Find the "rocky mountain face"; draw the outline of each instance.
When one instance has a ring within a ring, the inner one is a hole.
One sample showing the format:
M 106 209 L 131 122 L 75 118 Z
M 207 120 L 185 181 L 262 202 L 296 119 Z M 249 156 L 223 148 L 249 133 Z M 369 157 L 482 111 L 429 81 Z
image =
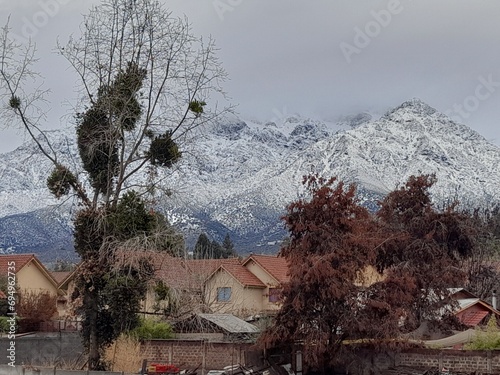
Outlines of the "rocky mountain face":
M 375 121 L 367 114 L 347 117 L 333 124 L 294 116 L 264 124 L 239 120 L 227 121 L 202 130 L 184 148 L 183 159 L 175 170 L 164 175 L 166 194 L 159 193 L 153 198 L 157 208 L 166 213 L 170 221 L 185 233 L 188 245 L 192 245 L 201 231 L 220 241 L 229 232 L 238 252 L 275 252 L 286 233 L 280 220 L 288 203 L 304 195 L 301 182 L 304 175 L 316 172 L 326 177 L 335 176 L 358 185 L 360 197 L 368 207 L 376 208 L 376 200 L 403 183 L 410 175 L 435 172 L 438 181 L 432 191 L 436 204 L 458 199 L 465 206 L 490 206 L 500 201 L 500 149 L 466 126 L 454 122 L 418 99 L 404 103 Z M 37 150 L 34 144 L 28 143 L 14 151 L 0 155 L 0 249 L 21 252 L 40 252 L 45 259 L 72 253 L 70 218 L 77 208 L 74 201 L 59 202 L 51 198 L 45 186 L 45 179 L 51 167 Z M 70 165 L 78 165 L 77 149 L 71 132 L 53 131 L 49 135 L 62 158 Z

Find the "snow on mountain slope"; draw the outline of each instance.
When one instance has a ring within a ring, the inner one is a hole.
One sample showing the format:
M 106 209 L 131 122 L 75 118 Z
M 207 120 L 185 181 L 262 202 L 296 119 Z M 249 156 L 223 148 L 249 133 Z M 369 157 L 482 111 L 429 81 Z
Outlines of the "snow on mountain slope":
M 311 169 L 325 176 L 336 175 L 343 179 L 356 183 L 366 189 L 383 195 L 400 185 L 411 175 L 426 173 L 435 173 L 438 181 L 432 192 L 436 202 L 457 198 L 467 205 L 483 205 L 500 201 L 500 148 L 489 143 L 476 132 L 464 125 L 458 124 L 417 99 L 404 103 L 381 118 L 316 143 L 307 151 L 308 155 L 301 158 L 295 168 L 298 173 Z
M 466 126 L 454 122 L 419 100 L 413 99 L 392 110 L 376 121 L 368 114 L 346 117 L 337 123 L 329 123 L 293 116 L 272 123 L 245 122 L 237 119 L 224 122 L 202 130 L 184 148 L 183 158 L 175 170 L 166 175 L 166 187 L 172 191 L 172 196 L 157 196 L 157 206 L 165 212 L 172 223 L 183 229 L 190 240 L 194 240 L 201 230 L 220 240 L 228 232 L 240 251 L 275 251 L 278 243 L 285 234 L 279 219 L 289 202 L 304 194 L 301 183 L 303 176 L 315 171 L 326 177 L 333 176 L 358 184 L 361 197 L 372 208 L 375 201 L 404 182 L 412 174 L 435 173 L 439 180 L 432 192 L 436 202 L 448 201 L 456 198 L 469 206 L 490 205 L 500 201 L 500 149 Z M 34 144 L 26 144 L 11 153 L 0 155 L 0 228 L 8 230 L 1 222 L 12 215 L 26 214 L 58 203 L 49 196 L 45 186 L 45 179 L 51 167 L 36 150 Z M 56 140 L 56 147 L 65 161 L 76 164 L 78 159 L 72 133 L 50 132 L 51 138 Z M 72 206 L 70 201 L 56 211 L 59 221 L 70 216 L 65 213 Z M 12 247 L 12 236 L 2 233 L 0 237 L 0 247 L 7 246 L 1 237 L 8 238 Z

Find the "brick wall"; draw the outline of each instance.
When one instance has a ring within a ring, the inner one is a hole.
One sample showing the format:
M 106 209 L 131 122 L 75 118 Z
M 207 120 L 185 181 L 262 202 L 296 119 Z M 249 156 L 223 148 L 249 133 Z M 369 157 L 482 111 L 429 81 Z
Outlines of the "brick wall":
M 411 349 L 400 352 L 393 352 L 389 353 L 361 351 L 358 355 L 360 360 L 349 366 L 349 373 L 358 374 L 366 374 L 374 370 L 382 371 L 390 367 L 399 366 L 421 367 L 438 369 L 444 367 L 449 369 L 453 372 L 457 372 L 491 374 L 500 374 L 500 350 L 486 351 L 476 351 L 437 349 Z
M 400 353 L 396 355 L 397 364 L 409 366 L 420 366 L 440 368 L 444 367 L 454 371 L 466 372 L 497 373 L 500 371 L 500 351 L 480 351 L 448 350 L 417 349 Z
M 198 366 L 203 374 L 212 369 L 220 369 L 235 364 L 239 364 L 247 366 L 254 364 L 249 361 L 250 357 L 255 358 L 255 349 L 252 344 L 244 343 L 214 342 L 210 342 L 202 340 L 148 340 L 143 343 L 141 349 L 144 359 L 155 362 L 168 363 L 189 368 L 194 368 Z

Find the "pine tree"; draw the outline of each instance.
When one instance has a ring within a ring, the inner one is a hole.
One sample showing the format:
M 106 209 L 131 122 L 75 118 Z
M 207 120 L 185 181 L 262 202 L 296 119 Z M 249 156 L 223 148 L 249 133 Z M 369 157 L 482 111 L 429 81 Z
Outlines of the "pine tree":
M 224 250 L 220 243 L 218 243 L 215 239 L 213 240 L 212 240 L 210 248 L 211 248 L 210 254 L 212 259 L 219 259 L 224 258 Z
M 227 233 L 222 243 L 223 253 L 223 258 L 230 258 L 236 256 L 236 253 L 234 249 L 234 245 L 230 238 L 229 233 Z
M 212 246 L 212 245 L 209 239 L 205 233 L 201 233 L 199 236 L 195 245 L 193 255 L 194 259 L 207 259 L 212 258 L 212 252 L 211 254 Z
M 233 252 L 229 252 L 218 242 L 215 239 L 211 241 L 205 233 L 201 233 L 198 238 L 194 248 L 193 255 L 194 259 L 215 259 L 228 258 L 233 256 Z

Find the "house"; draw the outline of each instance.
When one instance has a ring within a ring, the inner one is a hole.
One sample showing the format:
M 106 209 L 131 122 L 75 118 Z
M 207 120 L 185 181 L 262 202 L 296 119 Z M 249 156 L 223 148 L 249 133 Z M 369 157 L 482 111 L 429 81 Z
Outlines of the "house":
M 58 295 L 59 293 L 58 284 L 51 274 L 34 254 L 9 254 L 7 255 L 0 255 L 0 273 L 9 278 L 11 274 L 15 275 L 16 286 L 17 286 L 19 293 L 37 293 L 47 292 L 53 295 Z
M 51 275 L 57 283 L 59 286 L 71 273 L 72 275 L 72 271 L 53 271 L 52 270 Z
M 484 325 L 490 316 L 495 316 L 498 321 L 500 317 L 500 312 L 493 307 L 493 306 L 477 297 L 473 294 L 462 288 L 450 288 L 450 297 L 458 302 L 458 309 L 454 311 L 455 317 L 463 324 L 470 327 L 474 327 L 480 325 Z
M 50 273 L 34 254 L 9 254 L 5 255 L 0 255 L 0 274 L 7 277 L 7 282 L 10 282 L 10 277 L 15 277 L 15 282 L 20 298 L 23 298 L 23 295 L 31 294 L 35 295 L 46 292 L 54 296 L 58 296 L 61 294 L 59 290 L 57 282 Z
M 75 319 L 74 315 L 73 306 L 71 299 L 72 294 L 75 288 L 75 277 L 77 273 L 78 267 L 71 271 L 64 271 L 52 272 L 53 277 L 58 283 L 58 287 L 60 294 L 57 301 L 58 310 L 60 318 L 69 319 Z
M 197 260 L 174 257 L 167 253 L 157 252 L 145 252 L 141 254 L 136 252 L 132 257 L 129 251 L 117 252 L 117 258 L 126 264 L 134 266 L 136 262 L 145 260 L 149 262 L 153 269 L 153 277 L 148 286 L 147 292 L 144 298 L 141 311 L 145 318 L 166 313 L 171 315 L 182 316 L 196 312 L 206 312 L 210 309 L 204 305 L 204 283 L 208 276 L 221 264 L 239 263 L 238 258 L 228 259 L 215 259 Z M 58 302 L 59 309 L 65 312 L 64 317 L 71 318 L 72 310 L 71 296 L 75 287 L 75 277 L 78 272 L 78 267 L 70 273 L 54 272 L 53 277 L 59 281 L 59 288 L 62 294 Z
M 204 297 L 205 291 L 205 281 L 211 273 L 221 265 L 239 264 L 238 258 L 224 259 L 209 259 L 197 260 L 174 257 L 166 253 L 149 253 L 144 256 L 152 264 L 154 274 L 147 291 L 143 304 L 143 312 L 145 316 L 165 313 L 178 316 L 182 316 L 196 312 L 207 312 L 211 309 L 206 305 Z
M 206 303 L 214 313 L 230 313 L 241 316 L 245 316 L 260 313 L 275 313 L 281 306 L 280 294 L 282 285 L 289 280 L 287 262 L 285 258 L 266 255 L 251 255 L 240 263 L 222 264 L 208 277 L 205 283 L 205 292 Z

